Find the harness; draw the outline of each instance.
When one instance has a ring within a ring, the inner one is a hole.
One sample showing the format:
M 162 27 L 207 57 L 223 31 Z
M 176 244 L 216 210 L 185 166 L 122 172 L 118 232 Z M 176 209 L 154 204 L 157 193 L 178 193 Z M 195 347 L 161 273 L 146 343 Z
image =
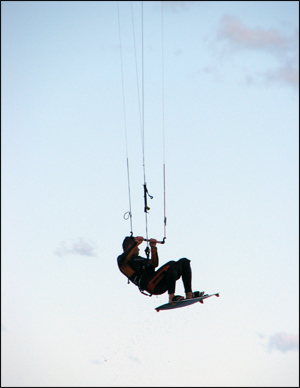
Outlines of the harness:
M 145 265 L 141 265 L 137 271 L 135 271 L 133 280 L 128 278 L 128 283 L 129 285 L 130 281 L 138 287 L 140 292 L 144 295 L 151 297 L 152 295 L 153 294 L 147 291 L 147 293 L 144 291 L 146 291 L 142 286 L 143 276 L 145 273 L 147 269 L 148 266 L 149 268 L 149 264 L 143 264 Z
M 128 277 L 128 284 L 130 280 L 131 281 L 139 288 L 139 291 L 143 294 L 150 297 L 154 294 L 151 293 L 155 290 L 156 285 L 160 282 L 165 275 L 165 273 L 169 270 L 170 266 L 169 264 L 166 264 L 162 267 L 156 273 L 149 282 L 147 286 L 147 293 L 144 291 L 146 291 L 142 286 L 142 282 L 143 278 L 142 276 L 144 272 L 148 265 L 147 264 L 142 266 L 141 266 L 137 272 L 136 270 L 135 277 L 131 280 Z

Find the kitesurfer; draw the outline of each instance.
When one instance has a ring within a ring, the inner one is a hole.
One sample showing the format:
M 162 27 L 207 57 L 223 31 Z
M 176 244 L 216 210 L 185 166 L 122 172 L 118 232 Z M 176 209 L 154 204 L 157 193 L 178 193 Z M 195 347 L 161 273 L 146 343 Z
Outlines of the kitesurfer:
M 158 267 L 159 260 L 156 245 L 158 240 L 150 239 L 150 244 L 151 258 L 149 259 L 139 256 L 139 246 L 145 239 L 140 236 L 135 237 L 129 236 L 123 240 L 123 253 L 117 257 L 117 261 L 120 271 L 133 283 L 138 286 L 141 292 L 146 291 L 151 294 L 158 295 L 162 294 L 168 291 L 169 297 L 169 302 L 174 302 L 185 298 L 179 295 L 175 295 L 175 290 L 176 282 L 181 276 L 187 300 L 188 299 L 198 297 L 204 295 L 204 292 L 192 291 L 192 273 L 190 264 L 190 260 L 186 258 L 182 258 L 177 261 L 169 261 L 157 270 L 154 269 Z

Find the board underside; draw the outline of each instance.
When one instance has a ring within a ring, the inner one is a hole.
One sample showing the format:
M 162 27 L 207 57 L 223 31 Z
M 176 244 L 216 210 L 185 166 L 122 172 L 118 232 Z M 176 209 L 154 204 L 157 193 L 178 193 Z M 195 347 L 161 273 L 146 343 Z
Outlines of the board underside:
M 180 308 L 188 306 L 198 302 L 203 303 L 203 300 L 213 296 L 219 296 L 219 293 L 215 293 L 217 294 L 211 294 L 209 295 L 207 294 L 201 297 L 189 299 L 185 299 L 172 303 L 170 303 L 164 304 L 155 308 L 155 309 L 158 313 L 160 310 L 164 310 Z

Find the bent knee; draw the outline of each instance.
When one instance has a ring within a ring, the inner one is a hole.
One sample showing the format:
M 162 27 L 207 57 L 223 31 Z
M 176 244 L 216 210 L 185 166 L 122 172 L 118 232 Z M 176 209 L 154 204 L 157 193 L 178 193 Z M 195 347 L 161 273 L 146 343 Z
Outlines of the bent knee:
M 189 264 L 190 262 L 190 260 L 186 258 L 182 258 L 178 261 L 185 264 Z
M 176 262 L 172 260 L 173 261 L 170 261 L 166 264 L 169 265 L 170 268 L 174 268 L 176 266 Z

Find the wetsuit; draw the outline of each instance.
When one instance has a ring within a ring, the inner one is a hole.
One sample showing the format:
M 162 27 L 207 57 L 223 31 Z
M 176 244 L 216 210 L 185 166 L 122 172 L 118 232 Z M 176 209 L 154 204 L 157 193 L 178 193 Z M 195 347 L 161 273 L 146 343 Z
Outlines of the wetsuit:
M 190 260 L 183 258 L 177 261 L 170 261 L 157 270 L 155 271 L 154 267 L 149 260 L 140 256 L 130 255 L 131 252 L 137 244 L 135 244 L 129 248 L 116 259 L 120 270 L 129 280 L 139 287 L 140 290 L 145 290 L 152 294 L 159 295 L 165 293 L 167 290 L 169 294 L 174 293 L 176 281 L 182 276 L 183 285 L 186 293 L 192 291 L 191 286 L 191 273 Z

